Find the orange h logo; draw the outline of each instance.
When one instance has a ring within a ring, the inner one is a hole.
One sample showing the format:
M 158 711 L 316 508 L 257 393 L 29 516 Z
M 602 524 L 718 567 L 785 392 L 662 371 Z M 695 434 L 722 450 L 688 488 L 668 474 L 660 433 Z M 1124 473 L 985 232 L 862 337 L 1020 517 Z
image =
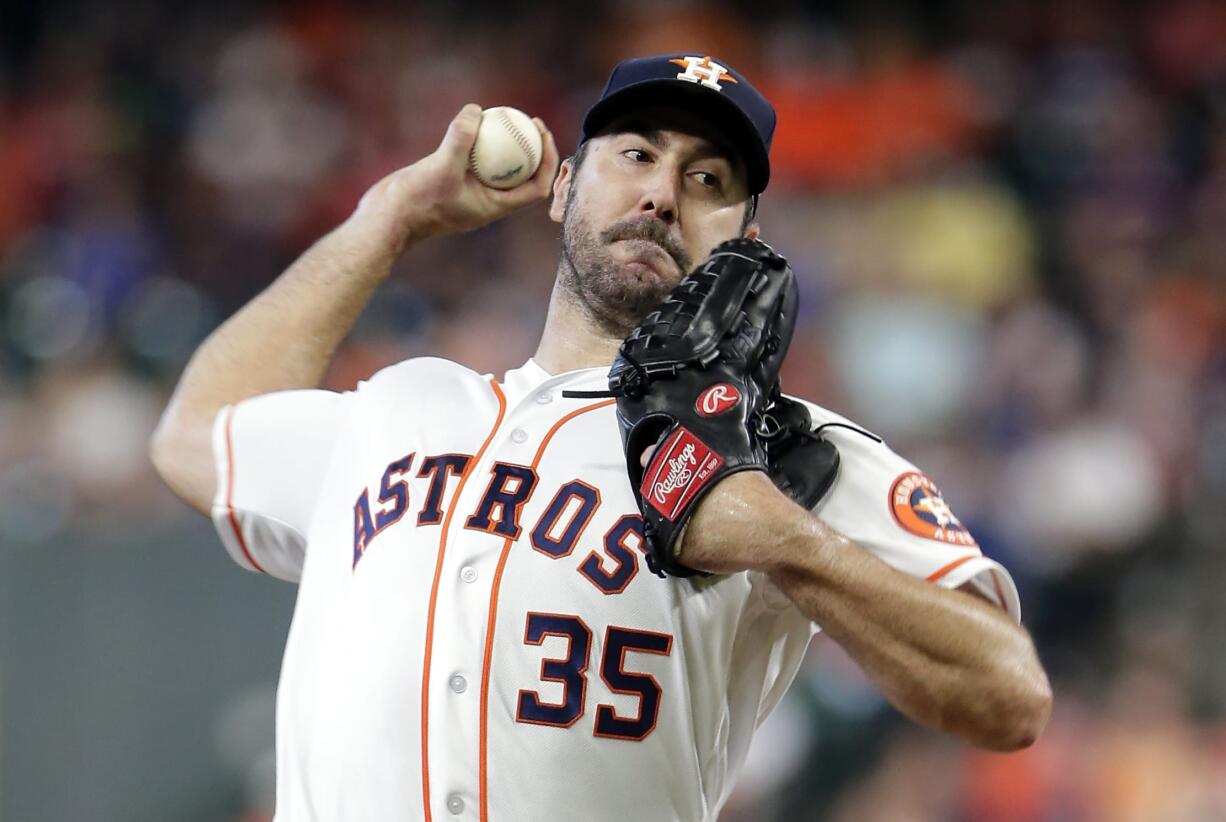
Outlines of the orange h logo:
M 712 61 L 709 56 L 700 57 L 688 56 L 684 58 L 674 58 L 669 61 L 685 69 L 676 75 L 676 79 L 701 84 L 717 91 L 723 91 L 719 81 L 738 83 L 728 72 L 726 68 Z

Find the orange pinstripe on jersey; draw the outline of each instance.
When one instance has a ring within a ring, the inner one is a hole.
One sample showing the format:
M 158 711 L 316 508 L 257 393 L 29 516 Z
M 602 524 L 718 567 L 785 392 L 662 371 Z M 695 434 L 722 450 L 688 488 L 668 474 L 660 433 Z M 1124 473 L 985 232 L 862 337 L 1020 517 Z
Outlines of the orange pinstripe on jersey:
M 953 561 L 944 566 L 926 578 L 927 582 L 935 582 L 941 579 L 968 561 L 983 556 L 979 554 L 970 554 Z M 1005 596 L 996 571 L 992 569 L 991 575 L 999 605 L 1002 609 L 1008 610 Z
M 487 759 L 488 694 L 494 633 L 500 584 L 505 565 L 514 539 L 508 538 L 504 543 L 492 583 L 487 623 L 481 687 L 479 756 L 479 801 L 481 822 L 488 822 Z M 582 414 L 612 405 L 615 401 L 611 399 L 588 405 L 567 414 L 557 421 L 544 436 L 532 461 L 531 468 L 535 471 L 552 437 L 562 426 Z
M 945 565 L 926 578 L 927 582 L 935 582 L 941 579 L 958 567 L 962 565 L 966 562 L 981 556 L 980 554 L 975 553 L 966 555 Z
M 234 465 L 231 428 L 236 407 L 230 405 L 225 422 L 225 433 L 227 456 L 227 484 L 226 507 L 228 518 L 241 550 L 254 569 L 261 573 L 266 573 L 252 555 L 247 545 L 233 509 L 234 479 Z
M 468 478 L 488 448 L 504 417 L 506 409 L 506 398 L 499 385 L 491 379 L 489 384 L 498 402 L 498 414 L 484 442 L 461 474 L 459 483 L 451 501 L 448 505 L 440 534 L 439 545 L 429 601 L 426 631 L 421 694 L 422 781 L 424 822 L 431 822 L 432 817 L 430 804 L 428 742 L 430 671 L 436 602 L 449 528 L 457 503 L 461 496 Z

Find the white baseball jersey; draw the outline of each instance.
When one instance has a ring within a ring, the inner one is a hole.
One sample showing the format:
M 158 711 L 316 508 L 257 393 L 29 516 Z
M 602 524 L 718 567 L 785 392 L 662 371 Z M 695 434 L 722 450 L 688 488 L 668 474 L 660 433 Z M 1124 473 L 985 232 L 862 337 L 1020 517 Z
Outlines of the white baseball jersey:
M 613 401 L 563 398 L 563 389 L 604 389 L 606 367 L 550 375 L 532 361 L 496 380 L 448 361 L 422 357 L 387 368 L 351 392 L 293 391 L 257 397 L 222 411 L 213 430 L 219 484 L 212 515 L 231 557 L 242 566 L 300 584 L 281 673 L 277 713 L 277 817 L 278 822 L 401 820 L 524 822 L 714 820 L 733 785 L 753 733 L 793 680 L 816 627 L 760 573 L 694 579 L 658 578 L 645 565 L 641 519 L 628 481 Z M 972 581 L 1017 619 L 1018 597 L 1008 573 L 980 551 L 929 480 L 881 443 L 844 428 L 826 429 L 842 454 L 841 476 L 815 513 L 897 569 L 951 587 Z M 817 424 L 843 419 L 810 404 Z

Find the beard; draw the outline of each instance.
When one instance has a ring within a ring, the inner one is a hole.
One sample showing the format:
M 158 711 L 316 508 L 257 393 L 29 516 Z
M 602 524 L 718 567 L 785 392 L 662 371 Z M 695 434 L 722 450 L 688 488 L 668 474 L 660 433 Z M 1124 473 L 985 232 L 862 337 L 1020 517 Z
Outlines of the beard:
M 565 206 L 562 233 L 562 249 L 559 278 L 564 293 L 610 337 L 623 338 L 672 291 L 678 282 L 632 270 L 614 259 L 608 248 L 612 243 L 625 240 L 645 241 L 655 244 L 675 262 L 682 277 L 691 269 L 691 258 L 669 234 L 667 225 L 657 218 L 649 216 L 618 222 L 597 233 L 576 206 L 573 188 Z

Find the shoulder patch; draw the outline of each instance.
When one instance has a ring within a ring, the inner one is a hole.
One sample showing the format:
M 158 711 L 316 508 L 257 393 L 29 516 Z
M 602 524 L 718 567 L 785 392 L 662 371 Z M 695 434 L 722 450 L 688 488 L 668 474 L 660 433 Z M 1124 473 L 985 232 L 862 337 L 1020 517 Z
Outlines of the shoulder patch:
M 943 498 L 940 489 L 925 475 L 916 471 L 909 471 L 899 476 L 891 486 L 888 502 L 895 521 L 905 530 L 918 536 L 946 543 L 978 548 L 974 538 L 954 514 Z

